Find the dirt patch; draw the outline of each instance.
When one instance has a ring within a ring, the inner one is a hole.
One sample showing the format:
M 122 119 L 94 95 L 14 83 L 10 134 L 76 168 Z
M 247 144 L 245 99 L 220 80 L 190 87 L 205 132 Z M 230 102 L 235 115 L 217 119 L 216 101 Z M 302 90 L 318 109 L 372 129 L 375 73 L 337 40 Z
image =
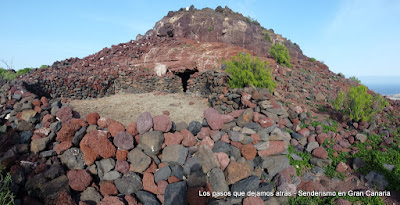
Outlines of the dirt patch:
M 163 111 L 169 111 L 172 121 L 176 122 L 185 122 L 189 123 L 194 120 L 202 122 L 203 118 L 203 111 L 208 108 L 208 103 L 207 98 L 195 97 L 182 93 L 169 94 L 157 92 L 141 94 L 118 94 L 97 99 L 85 100 L 74 100 L 69 103 L 74 109 L 80 113 L 81 117 L 85 118 L 88 113 L 95 112 L 99 113 L 101 117 L 111 118 L 120 122 L 126 126 L 135 121 L 140 114 L 146 111 L 150 112 L 154 116 L 163 114 Z

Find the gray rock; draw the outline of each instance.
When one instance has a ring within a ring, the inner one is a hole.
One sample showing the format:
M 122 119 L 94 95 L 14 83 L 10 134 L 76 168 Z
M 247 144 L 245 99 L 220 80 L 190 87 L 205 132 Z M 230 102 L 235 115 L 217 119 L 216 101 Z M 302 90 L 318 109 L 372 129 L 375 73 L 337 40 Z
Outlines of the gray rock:
M 270 137 L 269 140 L 277 141 L 281 140 L 285 140 L 286 137 L 285 136 L 282 131 L 278 128 L 276 128 L 270 133 Z
M 316 148 L 320 146 L 319 145 L 318 142 L 314 141 L 315 142 L 310 142 L 307 144 L 306 151 L 310 153 Z
M 215 168 L 219 168 L 220 166 L 218 161 L 215 157 L 212 151 L 208 146 L 202 145 L 201 145 L 196 155 L 198 156 L 198 159 L 202 166 L 202 171 L 205 173 L 207 173 L 212 170 L 211 169 Z
M 86 127 L 81 127 L 75 134 L 73 139 L 72 140 L 72 144 L 75 146 L 79 146 L 79 144 L 82 139 L 86 133 Z
M 107 172 L 103 175 L 102 180 L 107 180 L 112 181 L 117 179 L 121 177 L 121 173 L 120 173 L 117 171 L 110 171 L 108 172 Z
M 244 125 L 253 120 L 253 117 L 254 113 L 253 109 L 249 108 L 247 109 L 245 109 L 243 113 L 238 117 L 237 123 L 239 127 L 244 127 Z
M 44 151 L 40 152 L 40 156 L 41 158 L 45 158 L 55 156 L 57 155 L 56 151 L 52 150 L 47 150 L 49 151 Z
M 170 165 L 171 172 L 171 176 L 175 176 L 181 180 L 183 180 L 183 167 L 179 165 Z
M 228 133 L 230 140 L 237 142 L 242 142 L 240 141 L 244 140 L 245 135 L 244 135 L 239 132 L 233 131 L 231 131 Z
M 84 162 L 83 158 L 83 154 L 79 148 L 77 148 L 73 147 L 65 151 L 61 156 L 61 162 L 66 165 L 69 169 L 83 169 L 85 165 Z
M 260 140 L 266 142 L 268 142 L 270 137 L 269 134 L 270 133 L 272 132 L 270 130 L 268 133 L 268 129 L 261 128 L 263 129 L 259 129 L 257 133 L 260 137 Z
M 20 133 L 20 138 L 19 143 L 23 144 L 25 143 L 29 143 L 31 139 L 31 138 L 33 135 L 32 131 L 24 131 Z
M 187 129 L 188 128 L 188 124 L 185 122 L 180 122 L 176 124 L 176 131 L 179 132 L 184 129 Z
M 60 191 L 64 191 L 69 192 L 70 190 L 70 188 L 68 182 L 69 182 L 67 177 L 66 175 L 62 175 L 46 183 L 42 186 L 40 187 L 42 198 L 47 199 L 45 200 L 51 199 L 55 199 Z
M 303 160 L 302 157 L 299 156 L 294 153 L 291 153 L 290 155 L 293 160 L 298 161 L 302 161 Z
M 193 172 L 188 176 L 187 183 L 188 187 L 203 187 L 205 186 L 207 181 L 207 177 L 203 172 L 199 170 L 200 171 Z
M 239 192 L 243 191 L 246 192 L 251 191 L 255 191 L 259 188 L 260 180 L 257 176 L 252 175 L 247 178 L 241 180 L 237 182 L 232 185 L 231 190 L 233 192 Z
M 324 175 L 325 171 L 324 169 L 318 166 L 314 166 L 311 170 L 311 172 L 315 174 L 316 176 L 320 176 Z
M 188 149 L 185 147 L 181 145 L 169 145 L 171 146 L 167 146 L 163 149 L 162 156 L 162 162 L 165 162 L 169 164 L 176 165 L 183 165 L 185 161 L 188 154 Z
M 292 132 L 291 135 L 292 138 L 300 141 L 300 140 L 304 138 L 304 136 L 298 133 L 294 132 Z
M 149 192 L 145 191 L 137 191 L 135 194 L 136 196 L 143 205 L 161 205 L 161 204 L 155 195 Z
M 154 180 L 157 184 L 160 180 L 168 180 L 168 177 L 170 177 L 172 172 L 169 166 L 165 166 L 157 170 L 154 174 Z
M 45 176 L 41 173 L 36 175 L 35 175 L 27 181 L 25 185 L 25 189 L 30 196 L 37 197 L 41 197 L 41 187 L 45 185 L 48 181 Z
M 303 174 L 303 180 L 306 181 L 315 181 L 317 178 L 318 177 L 313 174 L 309 172 L 307 172 Z
M 91 187 L 87 187 L 85 191 L 83 191 L 80 195 L 80 201 L 89 202 L 87 203 L 94 204 L 92 203 L 96 204 L 99 203 L 102 199 L 103 198 L 100 194 L 96 189 L 97 188 Z
M 374 171 L 370 171 L 365 177 L 365 178 L 368 182 L 368 185 L 372 187 L 371 185 L 375 185 L 378 190 L 385 190 L 385 189 L 389 184 L 389 182 L 385 179 L 384 175 L 378 173 Z
M 267 182 L 262 183 L 260 184 L 258 189 L 256 190 L 259 192 L 268 192 L 272 193 L 274 188 L 274 187 L 271 183 Z M 271 197 L 267 196 L 259 196 L 264 200 L 265 200 Z
M 114 159 L 110 158 L 106 159 L 104 159 L 95 162 L 97 168 L 97 172 L 100 177 L 101 177 L 106 173 L 114 169 L 116 163 Z
M 53 164 L 50 168 L 43 173 L 45 177 L 51 179 L 55 179 L 55 178 L 65 174 L 65 172 L 63 168 L 60 164 Z
M 354 170 L 358 170 L 357 169 L 365 167 L 366 165 L 365 161 L 364 161 L 358 157 L 357 157 L 353 159 L 352 167 Z
M 114 179 L 114 183 L 119 192 L 123 194 L 128 195 L 141 190 L 143 189 L 143 185 L 140 176 L 132 172 L 126 172 L 122 177 L 115 180 Z
M 140 141 L 139 145 L 143 150 L 146 154 L 151 155 L 157 155 L 161 149 L 162 144 L 164 141 L 164 137 L 162 132 L 160 131 L 152 131 L 144 133 L 140 139 Z
M 253 130 L 249 128 L 245 127 L 243 127 L 242 132 L 242 134 L 251 135 L 251 134 L 255 134 L 256 132 Z
M 361 142 L 362 143 L 363 143 L 367 140 L 367 136 L 363 134 L 358 134 L 354 137 Z
M 332 159 L 323 159 L 315 158 L 311 158 L 310 161 L 310 163 L 316 166 L 323 167 L 324 167 L 328 166 L 332 164 Z
M 390 171 L 393 171 L 395 168 L 395 166 L 390 164 L 383 163 L 384 168 Z
M 184 163 L 184 167 L 183 171 L 186 176 L 188 176 L 191 174 L 189 173 L 195 172 L 199 170 L 202 170 L 202 166 L 200 162 L 199 161 L 197 156 L 194 156 L 187 159 L 185 165 Z
M 226 182 L 225 177 L 223 171 L 219 168 L 213 168 L 210 173 L 208 177 L 208 181 L 209 181 L 213 191 L 218 192 L 228 192 L 229 190 L 229 188 Z
M 269 145 L 269 141 L 261 141 L 253 146 L 259 151 L 265 150 L 269 148 L 270 144 Z
M 270 178 L 274 177 L 276 174 L 283 170 L 288 168 L 290 165 L 289 159 L 288 159 L 286 155 L 278 155 L 276 156 L 267 156 L 262 158 L 263 160 L 262 165 L 261 165 L 263 169 L 267 169 L 268 175 L 269 173 Z
M 173 204 L 186 205 L 187 203 L 186 197 L 187 195 L 187 189 L 186 182 L 184 181 L 174 183 L 170 184 L 169 183 L 165 191 L 164 204 Z
M 196 121 L 193 121 L 189 123 L 188 130 L 195 136 L 199 133 L 202 127 L 202 124 L 200 122 Z
M 56 133 L 60 130 L 62 126 L 62 122 L 61 121 L 58 121 L 54 122 L 50 124 L 50 128 L 51 132 Z
M 128 155 L 128 161 L 133 165 L 133 171 L 136 172 L 141 173 L 147 169 L 151 163 L 151 158 L 141 151 L 140 149 L 136 148 L 132 150 L 131 150 Z

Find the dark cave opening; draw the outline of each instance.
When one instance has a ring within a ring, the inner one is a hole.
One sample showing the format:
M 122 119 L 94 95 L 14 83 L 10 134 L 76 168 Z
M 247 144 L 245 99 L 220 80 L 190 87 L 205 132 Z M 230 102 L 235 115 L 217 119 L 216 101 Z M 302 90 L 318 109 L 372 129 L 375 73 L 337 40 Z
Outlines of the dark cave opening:
M 187 91 L 188 81 L 189 80 L 191 75 L 199 71 L 195 70 L 192 70 L 186 69 L 185 71 L 181 72 L 174 73 L 181 78 L 182 82 L 183 92 L 186 92 Z

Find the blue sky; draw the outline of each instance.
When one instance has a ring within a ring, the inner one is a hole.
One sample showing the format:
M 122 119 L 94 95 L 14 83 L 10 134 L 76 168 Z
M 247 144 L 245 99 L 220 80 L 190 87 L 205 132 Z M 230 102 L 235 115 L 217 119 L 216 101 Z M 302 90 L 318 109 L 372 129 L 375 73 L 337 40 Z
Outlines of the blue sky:
M 138 33 L 143 34 L 171 10 L 177 10 L 182 7 L 193 5 L 197 8 L 209 7 L 214 9 L 219 5 L 228 7 L 245 15 L 257 19 L 264 27 L 269 28 L 299 44 L 306 55 L 323 61 L 336 73 L 341 72 L 348 76 L 356 76 L 362 79 L 366 76 L 392 76 L 392 81 L 398 81 L 393 76 L 400 76 L 400 69 L 397 60 L 400 56 L 400 0 L 339 0 L 335 1 L 303 0 L 255 1 L 257 0 L 225 1 L 220 0 L 206 1 L 197 0 L 157 1 L 104 1 L 100 0 L 72 1 L 43 1 L 19 0 L 17 1 L 3 1 L 0 14 L 0 58 L 9 61 L 13 60 L 13 64 L 16 69 L 27 67 L 38 67 L 43 64 L 51 64 L 57 60 L 63 60 L 70 57 L 83 57 L 115 44 L 127 42 L 135 38 Z

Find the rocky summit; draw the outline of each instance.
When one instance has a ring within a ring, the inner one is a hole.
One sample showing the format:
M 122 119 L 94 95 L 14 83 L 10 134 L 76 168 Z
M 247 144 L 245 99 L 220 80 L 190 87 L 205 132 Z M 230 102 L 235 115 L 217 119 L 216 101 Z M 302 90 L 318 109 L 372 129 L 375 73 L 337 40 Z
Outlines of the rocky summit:
M 199 10 L 191 7 L 170 12 L 145 34 L 129 42 L 111 46 L 84 58 L 70 58 L 45 68 L 34 70 L 13 81 L 1 81 L 0 104 L 0 162 L 5 172 L 9 172 L 12 180 L 11 190 L 17 204 L 145 204 L 299 204 L 294 195 L 299 191 L 358 191 L 365 193 L 391 191 L 392 195 L 382 194 L 375 198 L 329 198 L 336 204 L 349 204 L 358 200 L 380 200 L 388 204 L 397 203 L 400 179 L 399 102 L 387 99 L 389 104 L 370 121 L 352 121 L 333 109 L 331 105 L 339 91 L 358 84 L 332 72 L 324 63 L 312 60 L 303 53 L 298 45 L 253 20 L 227 8 L 205 9 Z M 83 117 L 68 104 L 68 100 L 98 98 L 117 93 L 145 93 L 155 91 L 170 93 L 182 92 L 207 98 L 210 106 L 204 113 L 203 121 L 173 122 L 168 112 L 154 116 L 145 110 L 126 127 L 116 119 L 110 119 L 94 112 Z M 245 51 L 268 62 L 277 85 L 273 92 L 266 88 L 247 87 L 243 88 L 229 88 L 228 83 L 231 76 L 225 72 L 225 60 Z M 276 42 L 285 45 L 291 58 L 289 67 L 277 63 L 269 54 L 269 50 Z

